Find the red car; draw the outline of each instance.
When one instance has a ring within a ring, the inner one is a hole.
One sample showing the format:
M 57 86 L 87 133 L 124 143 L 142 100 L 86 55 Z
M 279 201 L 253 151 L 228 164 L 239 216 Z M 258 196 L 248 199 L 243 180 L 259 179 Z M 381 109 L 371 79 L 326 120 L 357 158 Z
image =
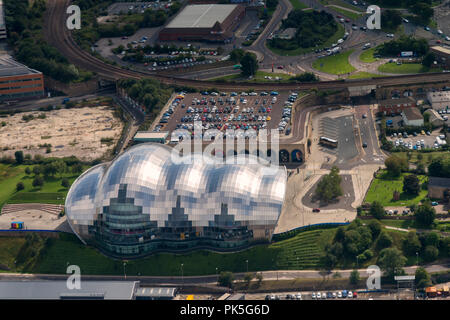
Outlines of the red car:
M 345 22 L 349 23 L 350 21 L 350 19 L 345 19 Z
M 437 40 L 436 42 L 437 44 L 441 44 L 441 40 Z
M 314 207 L 313 212 L 320 212 L 320 209 L 319 208 L 315 208 Z
M 277 69 L 283 69 L 283 66 L 278 66 Z

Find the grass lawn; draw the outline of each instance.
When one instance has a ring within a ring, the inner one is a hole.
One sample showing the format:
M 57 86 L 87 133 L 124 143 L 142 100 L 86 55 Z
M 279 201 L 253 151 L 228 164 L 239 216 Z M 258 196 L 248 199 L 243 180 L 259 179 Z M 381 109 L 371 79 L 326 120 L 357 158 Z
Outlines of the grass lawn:
M 236 74 L 229 75 L 212 79 L 211 80 L 215 81 L 219 80 L 220 81 L 232 81 L 253 82 L 271 82 L 275 83 L 280 82 L 285 82 L 289 80 L 292 76 L 288 74 L 282 73 L 257 71 L 255 75 L 252 79 L 247 79 L 249 78 L 242 77 L 240 73 Z M 266 76 L 270 76 L 274 79 L 273 80 L 265 79 L 264 77 Z M 282 79 L 280 80 L 275 80 L 275 77 L 279 77 Z
M 363 51 L 359 57 L 359 58 L 362 62 L 371 63 L 377 61 L 377 57 L 376 59 L 374 56 L 376 49 L 376 47 L 368 49 L 364 51 Z
M 31 185 L 34 178 L 34 174 L 27 175 L 24 168 L 28 167 L 33 168 L 33 165 L 10 165 L 0 164 L 0 208 L 6 203 L 29 203 L 31 202 L 40 203 L 63 204 L 68 189 L 61 186 L 62 178 L 68 178 L 70 185 L 78 176 L 71 173 L 64 173 L 61 178 L 58 174 L 53 177 L 44 178 L 44 185 L 40 188 L 36 188 Z M 16 190 L 16 186 L 19 181 L 23 182 L 25 189 L 18 192 Z
M 293 7 L 293 9 L 304 9 L 308 8 L 308 6 L 304 4 L 304 3 L 299 0 L 290 0 L 290 2 Z
M 399 178 L 394 178 L 389 176 L 385 170 L 383 173 L 373 180 L 365 199 L 364 202 L 372 203 L 374 201 L 378 201 L 384 206 L 409 206 L 413 204 L 418 204 L 421 200 L 425 198 L 427 194 L 427 189 L 421 189 L 418 196 L 414 196 L 407 194 L 402 191 L 403 185 L 403 178 L 409 173 L 403 173 Z M 393 200 L 393 192 L 397 190 L 397 191 L 401 192 L 400 196 L 400 200 L 396 201 Z M 418 175 L 419 180 L 421 184 L 427 181 L 427 177 L 423 175 Z
M 331 6 L 332 9 L 337 12 L 340 13 L 346 17 L 352 20 L 356 20 L 360 18 L 362 15 L 363 14 L 358 14 L 351 11 L 340 8 L 335 6 Z
M 349 76 L 348 79 L 361 79 L 377 77 L 382 77 L 383 75 L 376 74 L 365 72 L 358 72 Z
M 433 159 L 442 158 L 450 158 L 450 153 L 447 151 L 434 151 L 436 152 L 423 153 L 415 152 L 411 152 L 411 159 L 408 161 L 417 165 L 420 161 L 421 162 L 425 165 L 423 166 L 428 166 L 432 161 Z M 395 154 L 403 158 L 407 159 L 407 153 L 405 152 L 399 152 Z M 422 156 L 421 160 L 418 159 L 420 153 L 421 157 Z
M 442 70 L 443 69 L 435 68 L 431 69 L 426 67 L 421 64 L 415 63 L 410 63 L 398 65 L 395 63 L 387 63 L 378 67 L 378 71 L 387 73 L 404 74 L 414 74 L 418 73 L 437 72 L 441 72 Z
M 361 8 L 360 8 L 349 3 L 343 0 L 320 0 L 320 2 L 324 5 L 335 5 L 343 7 L 356 11 L 360 11 L 362 12 Z
M 299 48 L 292 50 L 284 50 L 276 48 L 271 47 L 267 41 L 267 47 L 273 52 L 279 55 L 286 56 L 295 56 L 311 52 L 317 49 L 322 49 L 326 47 L 331 47 L 332 44 L 335 43 L 344 36 L 345 32 L 345 30 L 341 23 L 337 23 L 338 29 L 335 34 L 328 39 L 325 43 L 321 45 L 316 47 L 304 48 Z
M 349 62 L 349 55 L 354 51 L 353 49 L 348 51 L 334 55 L 321 58 L 317 59 L 313 64 L 313 68 L 314 68 L 320 71 L 332 74 L 344 74 L 352 72 L 356 70 Z

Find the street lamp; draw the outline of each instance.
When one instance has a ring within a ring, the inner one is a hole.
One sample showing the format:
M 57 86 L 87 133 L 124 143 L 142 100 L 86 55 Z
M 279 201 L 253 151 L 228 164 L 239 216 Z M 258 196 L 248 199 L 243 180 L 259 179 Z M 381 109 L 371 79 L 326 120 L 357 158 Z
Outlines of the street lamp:
M 219 281 L 218 272 L 218 267 L 216 267 L 216 271 L 217 285 Z
M 416 252 L 417 260 L 417 266 L 419 266 L 419 254 L 420 253 Z
M 181 267 L 182 279 L 182 286 L 184 286 L 184 278 L 183 267 L 183 263 L 181 263 Z
M 247 268 L 247 274 L 248 272 L 248 260 L 246 260 Z
M 125 270 L 126 262 L 123 262 L 124 275 L 125 281 L 126 279 L 126 271 Z

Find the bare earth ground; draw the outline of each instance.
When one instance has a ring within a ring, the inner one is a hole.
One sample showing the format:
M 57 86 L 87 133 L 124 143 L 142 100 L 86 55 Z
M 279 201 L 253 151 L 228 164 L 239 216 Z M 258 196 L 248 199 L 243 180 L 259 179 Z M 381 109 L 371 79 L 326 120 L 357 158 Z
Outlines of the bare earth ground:
M 29 112 L 21 113 L 5 118 L 0 118 L 0 121 L 4 121 L 8 124 L 0 129 L 0 156 L 14 156 L 14 151 L 23 150 L 25 154 L 59 157 L 64 157 L 73 155 L 82 160 L 92 160 L 102 156 L 117 143 L 123 128 L 122 122 L 114 116 L 111 108 L 106 106 L 93 108 L 86 107 L 82 108 L 53 110 L 48 112 Z M 101 143 L 101 138 L 114 138 L 109 146 Z M 26 123 L 21 117 L 32 114 L 35 118 Z M 38 145 L 51 144 L 51 153 L 46 154 L 46 148 Z M 46 115 L 45 119 L 36 118 L 42 113 Z
M 39 210 L 29 209 L 0 215 L 0 229 L 10 229 L 12 221 L 20 221 L 24 223 L 26 229 L 45 230 L 53 230 L 60 229 L 60 227 L 66 220 L 66 216 L 58 217 L 58 215 L 53 214 Z

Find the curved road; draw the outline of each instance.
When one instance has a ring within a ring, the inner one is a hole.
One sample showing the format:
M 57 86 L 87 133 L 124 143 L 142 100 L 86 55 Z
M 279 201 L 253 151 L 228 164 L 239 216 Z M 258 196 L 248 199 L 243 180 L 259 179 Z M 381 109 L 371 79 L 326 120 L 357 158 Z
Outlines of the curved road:
M 69 30 L 65 26 L 65 20 L 67 16 L 65 10 L 70 1 L 68 0 L 49 0 L 45 17 L 44 35 L 48 42 L 56 47 L 61 53 L 67 57 L 69 61 L 79 67 L 95 72 L 99 75 L 107 79 L 115 80 L 123 78 L 130 78 L 139 79 L 145 77 L 151 77 L 164 83 L 188 86 L 204 89 L 215 87 L 222 90 L 232 90 L 239 88 L 243 90 L 247 90 L 253 88 L 257 90 L 304 90 L 316 88 L 319 89 L 347 89 L 348 83 L 344 81 L 324 81 L 316 83 L 279 83 L 275 84 L 261 83 L 236 83 L 230 82 L 222 84 L 210 81 L 191 80 L 158 75 L 135 71 L 126 70 L 106 63 L 92 56 L 88 53 L 82 50 L 74 41 Z M 424 83 L 446 82 L 450 80 L 450 74 L 444 73 L 437 73 L 423 75 L 423 74 L 382 78 L 358 80 L 351 82 L 352 86 L 363 85 L 400 85 Z

